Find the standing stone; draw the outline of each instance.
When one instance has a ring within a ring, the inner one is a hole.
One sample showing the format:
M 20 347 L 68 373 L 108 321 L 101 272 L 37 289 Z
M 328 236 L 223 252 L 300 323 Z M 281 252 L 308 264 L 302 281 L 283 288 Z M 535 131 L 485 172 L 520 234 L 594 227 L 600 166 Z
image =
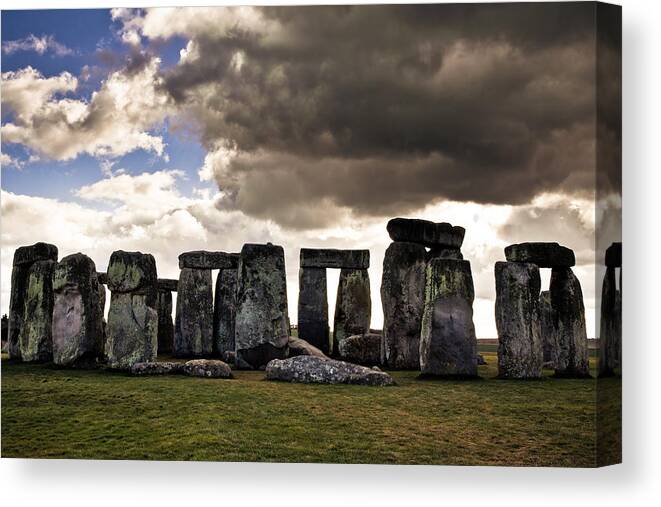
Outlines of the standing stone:
M 8 318 L 6 314 L 2 316 L 1 321 L 1 335 L 2 351 L 4 352 L 7 350 L 5 349 L 8 339 Z
M 553 324 L 551 301 L 550 291 L 543 291 L 540 295 L 539 305 L 540 323 L 540 327 L 544 361 L 545 365 L 552 367 L 555 365 L 557 350 L 557 342 Z
M 420 367 L 423 375 L 463 378 L 477 377 L 477 343 L 473 321 L 473 312 L 474 288 L 469 261 L 436 258 L 429 261 L 426 272 L 425 303 L 421 327 L 420 350 Z
M 99 283 L 94 262 L 84 254 L 78 253 L 64 257 L 56 267 L 53 279 L 54 300 L 53 319 L 53 360 L 55 364 L 66 366 L 91 366 L 102 356 L 104 343 L 103 312 L 105 304 L 105 287 Z
M 330 354 L 332 350 L 332 344 L 330 340 L 327 293 L 327 273 L 325 268 L 312 268 L 301 267 L 299 271 L 298 327 L 298 336 L 320 350 L 325 354 Z
M 58 250 L 55 245 L 39 242 L 33 245 L 20 247 L 14 251 L 9 310 L 8 337 L 7 351 L 10 359 L 21 360 L 20 340 L 21 328 L 24 321 L 25 299 L 28 280 L 28 270 L 33 263 L 40 260 L 48 260 L 57 261 Z
M 371 299 L 369 275 L 367 270 L 342 269 L 340 273 L 334 320 L 334 352 L 338 353 L 339 342 L 350 336 L 368 333 L 370 328 L 371 314 Z
M 422 245 L 404 242 L 394 242 L 387 249 L 384 256 L 381 295 L 384 318 L 383 330 L 385 359 L 388 367 L 398 369 L 419 369 L 420 363 L 419 356 L 421 323 L 424 306 L 426 258 L 426 249 Z
M 21 358 L 27 362 L 46 362 L 52 360 L 52 327 L 53 305 L 53 274 L 57 262 L 53 260 L 41 260 L 33 263 L 28 270 L 24 307 L 23 322 L 21 326 L 19 338 Z
M 182 268 L 180 274 L 177 295 L 175 333 L 174 340 L 174 356 L 179 357 L 199 357 L 208 356 L 213 353 L 213 294 L 211 269 Z
M 539 269 L 535 264 L 504 262 L 496 262 L 495 267 L 496 293 L 495 311 L 498 336 L 498 372 L 500 378 L 525 379 L 535 379 L 542 377 L 543 353 L 539 313 L 539 298 L 541 283 Z
M 234 352 L 235 348 L 235 329 L 236 307 L 237 277 L 237 269 L 222 269 L 218 274 L 216 283 L 213 322 L 213 335 L 215 350 L 220 357 L 224 357 L 226 352 Z
M 616 288 L 615 273 L 615 267 L 607 267 L 603 282 L 601 300 L 601 307 L 600 330 L 599 341 L 600 345 L 599 354 L 599 377 L 613 376 L 618 365 L 619 335 L 621 331 L 618 321 L 618 292 Z
M 588 348 L 585 314 L 582 292 L 580 284 L 570 267 L 554 268 L 551 276 L 550 289 L 554 328 L 558 345 L 555 369 L 555 375 L 559 377 L 574 378 L 582 378 L 589 377 Z
M 281 359 L 287 357 L 290 326 L 288 314 L 286 277 L 284 252 L 283 247 L 270 244 L 247 244 L 243 246 L 239 262 L 237 286 L 237 304 L 235 328 L 236 367 L 241 368 L 264 368 L 271 359 Z
M 158 354 L 168 354 L 172 352 L 174 339 L 174 328 L 172 316 L 172 292 L 168 290 L 162 290 L 158 289 Z
M 158 341 L 157 334 L 158 323 L 157 280 L 155 260 L 152 255 L 139 252 L 115 251 L 111 256 L 108 269 L 108 286 L 111 291 L 111 297 L 107 328 L 106 355 L 110 368 L 129 369 L 134 363 L 152 361 L 156 359 Z

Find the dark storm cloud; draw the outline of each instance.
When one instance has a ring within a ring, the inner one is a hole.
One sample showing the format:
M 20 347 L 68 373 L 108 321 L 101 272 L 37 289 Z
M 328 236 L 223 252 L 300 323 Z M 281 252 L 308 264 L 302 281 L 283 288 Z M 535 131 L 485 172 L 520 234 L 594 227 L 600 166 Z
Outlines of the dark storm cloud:
M 267 28 L 238 24 L 220 33 L 191 33 L 194 55 L 167 72 L 164 86 L 173 99 L 188 111 L 206 147 L 212 151 L 220 145 L 234 148 L 239 155 L 227 166 L 212 168 L 219 186 L 227 191 L 233 204 L 250 214 L 273 218 L 290 227 L 310 227 L 309 219 L 297 219 L 296 207 L 305 208 L 322 201 L 365 215 L 383 215 L 414 210 L 439 199 L 514 204 L 524 203 L 543 191 L 588 192 L 594 189 L 595 61 L 594 3 L 552 4 L 531 4 L 261 8 Z

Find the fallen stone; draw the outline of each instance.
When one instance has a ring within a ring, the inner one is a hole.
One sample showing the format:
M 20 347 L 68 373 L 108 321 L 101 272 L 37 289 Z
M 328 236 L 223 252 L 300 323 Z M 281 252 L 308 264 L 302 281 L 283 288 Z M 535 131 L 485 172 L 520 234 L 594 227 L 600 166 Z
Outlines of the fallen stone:
M 470 265 L 469 261 L 445 259 L 433 259 L 427 264 L 425 302 L 421 327 L 420 350 L 420 368 L 423 376 L 463 378 L 472 378 L 477 376 L 477 343 L 473 321 L 473 311 L 474 289 Z
M 117 369 L 128 369 L 134 364 L 140 362 L 151 362 L 156 360 L 158 341 L 157 333 L 158 323 L 157 298 L 156 290 L 146 294 L 136 294 L 116 292 L 111 293 L 111 298 L 108 318 L 105 354 L 110 367 Z
M 30 246 L 23 246 L 16 249 L 13 259 L 13 266 L 30 265 L 37 261 L 48 260 L 57 261 L 58 257 L 58 248 L 54 245 L 42 242 L 38 242 Z
M 256 369 L 267 364 L 272 359 L 287 357 L 290 332 L 290 323 L 288 314 L 286 277 L 284 251 L 282 247 L 270 244 L 245 244 L 242 249 L 239 263 L 237 289 L 237 305 L 235 327 L 236 367 L 241 368 L 251 368 Z
M 341 359 L 348 362 L 368 366 L 383 365 L 385 361 L 385 355 L 383 349 L 383 335 L 366 333 L 366 334 L 351 336 L 343 339 L 339 342 L 338 351 Z
M 351 250 L 329 249 L 314 249 L 302 248 L 300 251 L 300 268 L 324 268 L 347 269 L 368 269 L 370 261 L 370 254 L 369 250 Z
M 53 305 L 53 274 L 57 262 L 53 260 L 40 260 L 31 264 L 28 270 L 24 306 L 23 321 L 20 330 L 19 340 L 21 359 L 26 362 L 48 362 L 52 360 L 52 327 Z
M 180 274 L 177 297 L 173 353 L 177 357 L 199 357 L 208 356 L 213 353 L 213 298 L 212 277 L 210 269 L 204 269 L 182 268 Z
M 233 377 L 230 367 L 224 362 L 219 360 L 204 359 L 188 360 L 183 367 L 184 374 L 195 377 L 214 378 L 223 378 L 227 379 Z
M 157 278 L 157 290 L 164 292 L 176 292 L 178 289 L 178 279 L 167 279 Z
M 179 257 L 179 265 L 180 269 L 188 268 L 195 269 L 237 269 L 238 265 L 238 259 L 239 255 L 235 253 L 216 252 L 206 251 L 192 251 L 183 253 Z
M 156 274 L 156 266 L 154 258 L 151 254 L 144 254 L 140 252 L 127 252 L 119 250 L 112 253 L 109 263 L 107 274 L 109 290 L 114 293 L 135 293 L 139 292 L 144 294 L 153 292 L 156 288 L 157 277 Z
M 496 262 L 495 267 L 496 292 L 495 311 L 498 336 L 498 374 L 500 378 L 517 379 L 536 379 L 542 377 L 543 353 L 539 313 L 539 296 L 541 283 L 538 265 L 528 263 Z
M 173 307 L 171 291 L 164 291 L 159 288 L 158 293 L 158 354 L 171 353 L 174 347 L 174 328 L 172 314 Z
M 530 263 L 535 264 L 541 268 L 570 267 L 575 265 L 575 256 L 572 250 L 557 243 L 530 242 L 511 245 L 505 248 L 505 252 L 506 260 L 510 262 Z
M 215 350 L 222 357 L 225 352 L 235 350 L 235 329 L 236 307 L 237 277 L 237 269 L 228 269 L 220 271 L 217 277 L 215 291 L 213 323 L 213 337 Z
M 387 225 L 387 230 L 390 236 L 393 241 L 401 241 L 421 244 L 427 247 L 447 247 L 459 249 L 462 245 L 465 233 L 465 229 L 458 226 L 453 226 L 448 223 L 435 223 L 430 221 L 418 219 L 394 218 L 389 221 Z
M 327 355 L 322 352 L 321 350 L 309 343 L 305 340 L 296 337 L 290 336 L 289 339 L 289 357 L 294 357 L 302 355 L 307 355 L 314 356 L 322 358 L 327 358 Z
M 317 268 L 301 267 L 299 271 L 298 325 L 298 335 L 327 355 L 332 353 L 332 344 L 330 339 L 328 316 L 327 283 L 326 268 Z
M 141 362 L 133 364 L 130 368 L 130 373 L 138 376 L 157 375 L 180 374 L 184 374 L 184 363 L 174 362 Z
M 342 269 L 340 273 L 334 318 L 334 352 L 338 352 L 339 342 L 347 337 L 367 333 L 370 327 L 371 313 L 371 299 L 369 275 L 367 270 L 358 270 Z
M 102 357 L 104 342 L 103 314 L 105 303 L 105 287 L 99 283 L 94 260 L 81 253 L 63 257 L 55 269 L 53 279 L 54 302 L 52 327 L 53 343 L 53 362 L 58 365 L 71 367 L 76 366 L 88 367 L 94 365 Z
M 541 334 L 544 360 L 545 364 L 555 364 L 557 349 L 557 343 L 552 314 L 550 291 L 543 291 L 540 295 L 539 311 L 540 317 L 540 330 Z
M 299 356 L 282 360 L 276 359 L 269 362 L 266 368 L 266 380 L 273 380 L 297 383 L 344 384 L 353 384 L 373 386 L 384 386 L 395 385 L 392 377 L 384 372 L 376 371 L 369 368 L 341 361 L 310 356 Z
M 614 242 L 606 249 L 605 258 L 605 264 L 607 267 L 618 268 L 622 267 L 622 242 Z
M 405 242 L 394 242 L 387 249 L 384 255 L 382 281 L 380 290 L 384 319 L 383 329 L 385 362 L 391 369 L 419 369 L 419 355 L 421 322 L 424 307 L 426 257 L 426 249 L 422 245 Z
M 583 297 L 580 283 L 570 268 L 553 268 L 550 285 L 551 303 L 557 341 L 557 352 L 555 370 L 555 376 L 566 378 L 589 378 L 588 347 Z

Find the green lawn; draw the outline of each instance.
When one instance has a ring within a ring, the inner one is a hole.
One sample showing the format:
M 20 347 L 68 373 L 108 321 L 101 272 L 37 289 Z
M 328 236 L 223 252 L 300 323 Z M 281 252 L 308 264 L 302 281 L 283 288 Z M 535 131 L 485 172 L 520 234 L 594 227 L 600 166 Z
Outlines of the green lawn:
M 496 354 L 484 351 L 488 365 L 479 367 L 483 381 L 417 381 L 415 372 L 393 372 L 398 385 L 390 388 L 290 384 L 265 381 L 263 372 L 235 372 L 235 380 L 214 380 L 179 376 L 138 378 L 114 372 L 60 370 L 51 366 L 2 363 L 2 457 L 309 462 L 496 465 L 593 466 L 596 446 L 596 380 L 496 381 Z M 620 379 L 600 380 L 600 394 L 618 394 Z M 619 443 L 620 435 L 600 424 L 610 440 Z

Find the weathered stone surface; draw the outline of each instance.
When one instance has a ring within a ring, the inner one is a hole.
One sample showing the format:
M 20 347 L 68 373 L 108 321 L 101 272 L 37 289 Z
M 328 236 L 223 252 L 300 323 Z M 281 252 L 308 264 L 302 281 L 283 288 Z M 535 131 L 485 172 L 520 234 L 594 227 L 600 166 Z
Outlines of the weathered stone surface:
M 213 298 L 212 277 L 210 269 L 202 269 L 182 268 L 180 274 L 177 297 L 173 354 L 177 357 L 199 357 L 208 356 L 213 353 Z
M 156 375 L 179 374 L 184 374 L 184 363 L 174 362 L 141 362 L 133 364 L 130 368 L 130 373 L 139 376 Z
M 140 292 L 146 294 L 155 290 L 157 278 L 156 267 L 154 257 L 150 254 L 144 254 L 140 252 L 127 252 L 119 250 L 112 253 L 110 259 L 107 273 L 108 283 L 108 287 L 112 293 L 131 293 Z
M 269 362 L 266 368 L 266 380 L 273 380 L 300 383 L 345 384 L 353 384 L 375 386 L 384 386 L 395 385 L 391 376 L 383 372 L 341 361 L 310 356 L 298 356 L 292 358 L 281 360 L 276 359 Z
M 158 340 L 157 336 L 158 318 L 156 290 L 152 290 L 149 294 L 136 294 L 116 292 L 111 293 L 111 299 L 108 317 L 106 345 L 106 355 L 109 367 L 119 369 L 128 369 L 134 364 L 140 362 L 150 362 L 156 359 Z
M 369 250 L 352 250 L 330 249 L 315 249 L 301 248 L 300 253 L 300 268 L 324 268 L 347 269 L 368 269 L 370 261 L 370 254 Z
M 555 365 L 557 350 L 557 342 L 553 322 L 550 291 L 543 291 L 540 295 L 539 309 L 540 321 L 540 328 L 542 343 L 544 362 L 546 368 L 550 365 Z
M 103 314 L 105 303 L 105 287 L 99 283 L 95 265 L 92 259 L 80 252 L 63 258 L 55 269 L 53 279 L 54 301 L 52 329 L 53 337 L 53 363 L 64 366 L 93 366 L 103 353 L 104 339 Z
M 511 245 L 505 248 L 505 252 L 506 260 L 510 262 L 532 263 L 541 268 L 566 267 L 570 267 L 575 265 L 575 257 L 574 252 L 570 249 L 553 242 L 531 242 Z
M 463 255 L 459 248 L 437 247 L 433 247 L 427 252 L 426 257 L 428 261 L 434 258 L 449 259 L 463 260 Z
M 25 297 L 25 305 L 19 339 L 21 357 L 24 362 L 47 362 L 52 360 L 52 326 L 53 304 L 53 274 L 57 262 L 52 260 L 40 260 L 31 264 L 28 270 Z
M 267 364 L 271 359 L 287 357 L 290 328 L 287 303 L 287 290 L 284 251 L 282 247 L 270 244 L 245 244 L 242 249 L 239 262 L 237 292 L 237 307 L 235 325 L 236 366 L 240 368 L 258 368 Z
M 182 253 L 179 257 L 179 265 L 180 269 L 188 268 L 197 269 L 237 269 L 238 263 L 239 255 L 235 253 L 216 252 L 206 251 L 193 251 Z
M 58 249 L 55 245 L 39 242 L 33 245 L 20 247 L 16 249 L 13 259 L 13 266 L 28 266 L 37 261 L 48 260 L 57 261 L 58 257 Z
M 471 271 L 470 262 L 461 260 L 441 259 L 432 259 L 427 265 L 426 280 L 425 303 L 421 327 L 420 352 L 420 365 L 422 374 L 428 376 L 468 378 L 477 376 L 477 343 L 473 321 L 473 312 L 474 288 Z
M 342 269 L 340 274 L 335 307 L 333 336 L 334 352 L 338 352 L 339 341 L 347 337 L 369 332 L 371 317 L 371 297 L 369 275 L 367 270 L 358 270 Z
M 340 341 L 338 346 L 340 358 L 345 361 L 367 366 L 383 365 L 385 361 L 385 356 L 383 342 L 383 335 L 367 333 L 360 335 L 356 335 L 345 338 Z
M 14 266 L 12 270 L 10 299 L 7 350 L 9 359 L 14 360 L 21 360 L 20 343 L 19 338 L 23 321 L 25 306 L 25 297 L 27 288 L 28 272 L 29 266 L 23 265 Z
M 305 340 L 296 337 L 290 336 L 289 339 L 289 357 L 293 357 L 303 355 L 307 355 L 319 357 L 323 358 L 327 358 L 327 355 L 322 352 L 321 350 L 309 343 Z
M 97 277 L 99 285 L 100 284 L 107 285 L 108 281 L 107 273 L 101 272 L 97 272 Z
M 332 350 L 328 320 L 327 275 L 325 268 L 311 268 L 301 267 L 299 271 L 298 325 L 298 335 L 305 340 L 319 349 L 325 354 L 330 354 Z
M 157 281 L 157 290 L 164 292 L 176 292 L 178 289 L 178 279 L 166 279 L 158 278 Z
M 226 269 L 219 272 L 216 282 L 213 321 L 213 331 L 214 347 L 217 352 L 222 358 L 226 351 L 235 351 L 235 329 L 236 307 L 237 277 L 237 269 Z
M 6 353 L 6 346 L 8 339 L 9 320 L 7 315 L 3 315 L 0 322 L 1 335 L 2 351 Z
M 553 268 L 551 277 L 550 288 L 554 327 L 558 345 L 555 369 L 555 376 L 564 377 L 578 378 L 589 377 L 588 348 L 585 314 L 582 292 L 580 283 L 570 268 Z
M 183 370 L 186 375 L 197 377 L 214 378 L 232 378 L 231 368 L 224 362 L 219 360 L 201 359 L 187 361 L 183 366 Z
M 419 352 L 421 323 L 424 306 L 426 259 L 426 248 L 422 245 L 405 242 L 394 242 L 387 249 L 384 256 L 382 282 L 380 291 L 384 318 L 383 332 L 385 361 L 390 368 L 399 369 L 419 369 Z
M 464 228 L 446 223 L 435 223 L 430 221 L 418 219 L 394 218 L 389 221 L 387 225 L 387 230 L 392 240 L 416 243 L 429 247 L 443 247 L 460 248 L 463 242 L 465 232 Z
M 223 353 L 222 358 L 226 363 L 233 365 L 235 365 L 236 361 L 236 354 L 234 350 L 230 350 Z
M 606 250 L 605 255 L 605 265 L 608 267 L 617 268 L 622 267 L 622 242 L 616 242 L 611 244 Z
M 619 365 L 619 353 L 621 342 L 621 307 L 619 303 L 619 295 L 616 286 L 616 282 L 615 267 L 607 267 L 602 286 L 599 345 L 599 376 L 602 377 L 614 375 Z
M 528 263 L 496 262 L 495 267 L 496 293 L 495 310 L 498 339 L 498 373 L 500 378 L 523 379 L 535 379 L 542 377 L 543 353 L 539 313 L 539 298 L 541 283 L 538 265 Z
M 173 351 L 174 343 L 174 328 L 172 314 L 172 292 L 168 291 L 158 290 L 158 346 L 157 354 L 170 353 Z

